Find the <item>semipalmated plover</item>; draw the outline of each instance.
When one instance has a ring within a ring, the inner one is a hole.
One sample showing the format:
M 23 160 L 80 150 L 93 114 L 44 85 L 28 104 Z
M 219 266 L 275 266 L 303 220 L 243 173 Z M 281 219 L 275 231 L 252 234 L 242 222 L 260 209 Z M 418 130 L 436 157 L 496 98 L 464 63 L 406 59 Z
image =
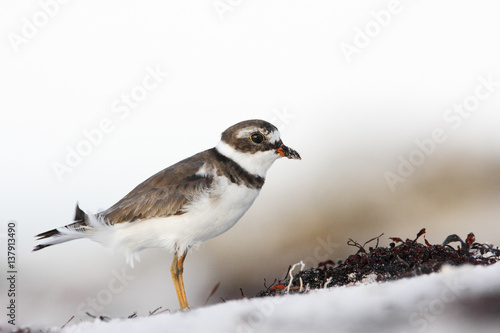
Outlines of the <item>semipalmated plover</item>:
M 133 265 L 134 258 L 138 259 L 138 252 L 147 248 L 164 248 L 174 252 L 171 272 L 181 309 L 188 308 L 182 277 L 184 260 L 189 250 L 205 241 L 222 234 L 234 225 L 250 207 L 258 195 L 264 183 L 267 171 L 276 159 L 283 157 L 291 159 L 301 159 L 298 153 L 283 144 L 278 129 L 268 122 L 261 120 L 248 120 L 233 125 L 224 131 L 216 147 L 204 151 L 179 162 L 159 172 L 143 182 L 110 208 L 97 214 L 86 214 L 77 205 L 74 223 L 39 234 L 37 240 L 46 240 L 32 250 L 37 251 L 52 245 L 80 238 L 88 238 L 109 247 L 122 250 L 126 253 L 128 262 Z

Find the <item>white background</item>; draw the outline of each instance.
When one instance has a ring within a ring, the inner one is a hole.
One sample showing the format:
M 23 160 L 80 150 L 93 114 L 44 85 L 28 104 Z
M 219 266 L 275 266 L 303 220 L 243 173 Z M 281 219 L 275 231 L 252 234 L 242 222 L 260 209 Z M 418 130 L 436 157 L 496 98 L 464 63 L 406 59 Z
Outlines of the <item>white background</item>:
M 354 250 L 346 245 L 348 237 L 362 242 L 383 232 L 384 246 L 389 236 L 412 237 L 424 226 L 431 242 L 440 243 L 448 234 L 474 232 L 478 240 L 499 243 L 500 85 L 455 129 L 443 118 L 450 108 L 473 96 L 483 77 L 500 83 L 499 5 L 497 1 L 401 1 L 383 26 L 374 18 L 388 12 L 389 1 L 110 1 L 70 1 L 63 3 L 40 0 L 0 3 L 0 221 L 16 220 L 18 227 L 18 320 L 23 326 L 35 323 L 61 325 L 75 313 L 78 306 L 106 289 L 114 271 L 127 270 L 135 279 L 94 314 L 124 316 L 138 310 L 142 314 L 159 306 L 178 308 L 169 272 L 171 255 L 159 250 L 147 250 L 134 270 L 125 266 L 123 257 L 88 241 L 75 241 L 32 254 L 33 235 L 71 222 L 77 200 L 85 211 L 94 212 L 109 207 L 144 179 L 185 157 L 214 146 L 225 128 L 239 121 L 258 117 L 280 126 L 284 142 L 301 153 L 303 161 L 280 160 L 270 169 L 265 187 L 252 208 L 233 229 L 188 256 L 185 271 L 187 294 L 193 308 L 203 306 L 211 288 L 220 280 L 221 286 L 209 302 L 240 297 L 240 286 L 250 297 L 263 287 L 263 279 L 272 280 L 283 275 L 291 264 L 307 257 L 311 265 L 320 260 L 343 258 Z M 419 148 L 414 140 L 428 140 L 437 127 L 445 131 L 446 141 L 437 144 L 416 169 L 391 190 L 384 176 L 386 172 L 398 173 L 400 158 L 406 159 Z M 97 128 L 103 119 L 110 119 L 114 128 L 103 136 L 79 164 L 59 180 L 52 165 L 65 162 L 68 149 L 75 149 L 86 140 L 83 132 Z M 157 68 L 169 75 L 124 117 L 115 112 L 112 105 L 141 85 L 149 70 Z M 340 47 L 360 45 L 359 32 L 371 27 L 367 40 L 348 58 Z M 41 8 L 51 2 L 51 17 Z M 25 26 L 36 23 L 35 32 Z M 317 248 L 326 242 L 335 245 Z

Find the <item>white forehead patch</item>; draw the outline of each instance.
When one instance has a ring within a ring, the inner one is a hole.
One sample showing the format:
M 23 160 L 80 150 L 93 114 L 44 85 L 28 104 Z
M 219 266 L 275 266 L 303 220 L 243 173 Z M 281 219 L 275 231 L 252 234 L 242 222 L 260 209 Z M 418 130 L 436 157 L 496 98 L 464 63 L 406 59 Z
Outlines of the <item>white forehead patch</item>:
M 236 136 L 238 138 L 246 138 L 250 137 L 250 135 L 256 132 L 258 132 L 264 134 L 270 142 L 274 144 L 280 140 L 280 133 L 277 129 L 271 132 L 270 133 L 263 129 L 258 127 L 248 127 L 239 131 Z
M 268 135 L 269 140 L 271 143 L 275 143 L 279 141 L 280 139 L 280 132 L 277 130 L 276 130 L 272 132 Z

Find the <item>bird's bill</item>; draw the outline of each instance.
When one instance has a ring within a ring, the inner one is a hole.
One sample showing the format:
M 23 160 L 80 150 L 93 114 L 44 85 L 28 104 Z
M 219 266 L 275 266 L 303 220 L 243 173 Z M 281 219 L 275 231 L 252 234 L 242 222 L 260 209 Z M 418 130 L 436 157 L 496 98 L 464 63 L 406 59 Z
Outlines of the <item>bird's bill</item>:
M 276 150 L 276 151 L 279 155 L 283 157 L 287 157 L 289 159 L 296 159 L 301 160 L 301 158 L 298 152 L 284 145 L 283 145 Z

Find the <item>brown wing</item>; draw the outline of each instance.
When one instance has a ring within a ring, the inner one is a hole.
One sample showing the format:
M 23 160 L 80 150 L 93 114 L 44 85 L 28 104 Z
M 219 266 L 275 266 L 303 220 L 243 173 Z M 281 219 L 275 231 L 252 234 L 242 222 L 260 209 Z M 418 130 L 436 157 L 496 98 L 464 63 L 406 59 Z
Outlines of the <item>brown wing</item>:
M 206 162 L 203 157 L 207 154 L 207 150 L 175 164 L 159 172 L 140 184 L 129 193 L 122 199 L 105 211 L 99 214 L 103 216 L 112 224 L 134 221 L 159 217 L 166 217 L 174 215 L 180 215 L 185 212 L 183 209 L 188 202 L 205 190 L 209 189 L 213 180 L 213 175 L 197 175 L 197 173 Z

